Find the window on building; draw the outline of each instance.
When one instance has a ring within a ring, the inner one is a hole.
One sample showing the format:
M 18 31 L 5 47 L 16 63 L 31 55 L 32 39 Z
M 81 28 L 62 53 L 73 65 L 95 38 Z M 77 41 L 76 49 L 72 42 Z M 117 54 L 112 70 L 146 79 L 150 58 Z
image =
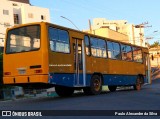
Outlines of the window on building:
M 14 24 L 19 24 L 19 18 L 18 14 L 14 14 Z
M 9 10 L 3 10 L 3 14 L 5 15 L 9 15 Z
M 120 47 L 119 43 L 115 43 L 115 42 L 108 41 L 107 43 L 108 53 L 108 58 L 115 59 L 121 59 L 121 56 Z
M 49 32 L 50 46 L 51 50 L 54 51 L 59 52 L 68 53 L 70 52 L 69 48 L 70 50 L 69 39 L 69 35 L 67 31 L 58 29 L 51 27 L 49 27 Z
M 15 3 L 11 4 L 14 6 L 18 6 L 19 5 Z
M 34 17 L 32 13 L 28 13 L 28 18 L 33 18 Z
M 121 44 L 121 48 L 122 56 L 122 60 L 132 61 L 133 59 L 132 54 L 132 50 L 131 46 Z
M 107 54 L 106 56 L 106 42 L 102 39 L 95 38 L 91 37 L 90 40 L 91 38 L 91 51 L 93 56 L 106 58 Z
M 133 58 L 135 62 L 138 62 L 142 63 L 143 61 L 142 55 L 142 51 L 141 48 L 135 47 L 133 47 Z
M 41 15 L 41 20 L 46 20 L 46 17 L 43 15 Z
M 90 55 L 90 48 L 89 37 L 87 36 L 84 37 L 85 42 L 86 52 L 87 55 Z

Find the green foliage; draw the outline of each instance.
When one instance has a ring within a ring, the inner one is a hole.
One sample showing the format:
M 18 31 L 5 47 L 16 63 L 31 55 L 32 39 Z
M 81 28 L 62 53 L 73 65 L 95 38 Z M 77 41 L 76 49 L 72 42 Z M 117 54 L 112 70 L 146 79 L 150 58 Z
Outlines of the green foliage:
M 154 43 L 150 45 L 150 48 L 156 47 L 160 46 L 160 42 L 159 41 L 155 41 Z

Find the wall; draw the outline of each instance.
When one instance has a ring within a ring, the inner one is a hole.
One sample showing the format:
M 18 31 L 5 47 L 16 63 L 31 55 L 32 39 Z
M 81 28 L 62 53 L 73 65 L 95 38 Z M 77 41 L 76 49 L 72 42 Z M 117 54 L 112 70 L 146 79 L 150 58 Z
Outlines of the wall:
M 26 23 L 35 22 L 43 21 L 50 22 L 50 14 L 48 9 L 44 8 L 43 9 L 35 6 L 23 5 L 22 8 L 22 16 L 23 14 L 22 19 L 22 23 Z M 43 15 L 45 19 L 43 20 L 41 19 L 41 15 Z M 32 14 L 33 17 L 31 18 L 29 18 L 29 14 Z
M 128 36 L 126 35 L 115 31 L 107 28 L 98 28 L 100 29 L 93 30 L 91 33 L 97 35 L 108 38 L 114 39 L 120 41 L 129 43 Z M 89 33 L 91 32 L 89 30 L 87 31 L 83 31 Z
M 144 33 L 144 28 L 136 28 L 135 25 L 127 23 L 127 21 L 125 20 L 108 20 L 104 18 L 97 18 L 93 19 L 93 24 L 92 28 L 93 30 L 100 29 L 102 27 L 108 27 L 110 29 L 123 34 L 128 35 L 128 38 L 127 43 L 128 41 L 129 39 L 129 43 L 131 43 L 137 45 L 146 47 L 145 46 Z M 106 36 L 105 34 L 102 35 Z M 141 33 L 142 35 L 139 34 Z
M 20 2 L 29 4 L 29 0 L 10 0 L 8 1 Z
M 149 50 L 151 62 L 151 67 L 155 67 L 160 66 L 160 47 L 156 48 L 150 48 Z M 152 61 L 152 54 L 154 58 Z
M 0 19 L 1 17 L 0 22 L 0 46 L 3 46 L 4 45 L 4 41 L 6 29 L 7 27 L 11 27 L 8 25 L 13 25 L 14 24 L 13 19 L 13 13 L 12 4 L 5 0 L 1 0 L 2 3 L 3 1 L 3 4 L 0 4 L 0 12 L 1 10 L 0 15 Z M 8 10 L 8 15 L 4 15 L 3 12 L 3 10 Z
M 39 22 L 43 21 L 50 22 L 50 16 L 49 9 L 45 8 L 35 7 L 37 6 L 31 6 L 30 4 L 26 4 L 30 0 L 11 0 L 13 1 L 7 0 L 2 0 L 0 1 L 4 4 L 0 4 L 0 19 L 1 17 L 0 22 L 0 46 L 4 46 L 4 42 L 5 38 L 6 29 L 15 25 L 17 25 L 18 24 L 14 24 L 14 14 L 18 14 L 19 20 L 19 24 L 23 24 L 33 22 Z M 3 13 L 3 10 L 8 10 L 9 15 L 4 15 Z M 29 13 L 33 13 L 34 18 L 29 18 L 28 15 Z M 44 20 L 41 19 L 41 15 L 44 15 L 46 19 Z M 14 2 L 16 1 L 21 1 L 19 2 Z M 8 24 L 9 25 L 4 25 L 4 24 Z

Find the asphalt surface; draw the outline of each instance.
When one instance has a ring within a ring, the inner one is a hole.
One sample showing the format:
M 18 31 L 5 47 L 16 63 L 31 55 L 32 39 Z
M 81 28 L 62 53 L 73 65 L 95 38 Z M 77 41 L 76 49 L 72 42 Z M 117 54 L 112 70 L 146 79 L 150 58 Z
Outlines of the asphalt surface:
M 68 112 L 65 112 L 66 110 L 70 110 L 68 111 L 71 115 L 75 115 L 72 113 L 76 113 L 76 111 L 74 110 L 81 111 L 88 110 L 84 113 L 89 113 L 89 117 L 96 118 L 126 118 L 126 116 L 114 116 L 112 117 L 108 116 L 106 117 L 107 114 L 103 114 L 105 113 L 106 110 L 106 113 L 112 113 L 113 110 L 121 112 L 124 111 L 130 111 L 134 110 L 141 111 L 152 111 L 156 113 L 155 109 L 156 110 L 160 111 L 160 79 L 158 79 L 153 81 L 151 85 L 145 85 L 143 86 L 141 91 L 136 91 L 132 89 L 127 89 L 119 90 L 115 92 L 104 92 L 100 95 L 92 96 L 86 96 L 82 93 L 75 94 L 71 97 L 67 98 L 53 97 L 43 97 L 39 98 L 23 99 L 19 99 L 7 101 L 1 101 L 0 104 L 0 110 L 30 110 L 34 111 L 39 110 L 49 110 L 48 112 L 52 113 L 53 111 L 60 110 L 65 110 L 65 111 L 61 111 L 57 113 L 64 113 L 61 115 Z M 127 116 L 127 118 L 135 118 L 139 119 L 140 118 L 144 119 L 149 118 L 159 118 L 156 116 L 151 115 L 149 116 Z M 54 118 L 66 118 L 64 119 L 74 118 L 76 118 L 68 116 L 60 117 L 60 115 L 57 117 L 54 116 Z M 104 112 L 102 115 L 97 115 L 101 117 L 96 117 L 96 112 L 93 111 L 101 112 L 100 111 Z M 83 113 L 85 117 L 80 116 L 80 112 L 76 115 L 81 117 L 75 117 L 77 118 L 86 118 L 88 119 L 85 114 Z M 52 110 L 51 112 L 49 111 Z M 43 118 L 45 117 L 40 117 Z

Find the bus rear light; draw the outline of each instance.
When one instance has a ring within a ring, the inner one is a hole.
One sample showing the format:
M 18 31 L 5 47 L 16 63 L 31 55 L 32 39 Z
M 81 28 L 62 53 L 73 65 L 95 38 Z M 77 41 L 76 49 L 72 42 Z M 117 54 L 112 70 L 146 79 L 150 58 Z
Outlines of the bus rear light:
M 35 70 L 34 73 L 42 73 L 42 69 L 38 69 L 40 70 Z
M 11 72 L 5 72 L 4 75 L 11 75 Z

